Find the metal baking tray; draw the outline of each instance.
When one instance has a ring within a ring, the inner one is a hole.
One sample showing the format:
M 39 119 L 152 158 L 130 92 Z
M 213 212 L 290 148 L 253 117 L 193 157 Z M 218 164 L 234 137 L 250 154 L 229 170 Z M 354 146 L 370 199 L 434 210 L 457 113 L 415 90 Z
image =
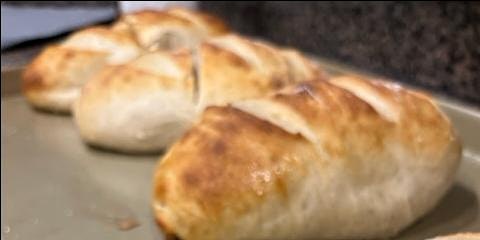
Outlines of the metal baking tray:
M 93 149 L 82 143 L 69 116 L 48 114 L 32 110 L 19 93 L 20 69 L 2 71 L 1 127 L 2 225 L 2 239 L 145 239 L 164 239 L 160 229 L 156 224 L 150 207 L 152 176 L 154 168 L 160 156 L 156 155 L 144 156 L 120 154 Z M 396 239 L 423 239 L 439 235 L 463 231 L 480 231 L 480 111 L 472 107 L 465 106 L 442 97 L 438 97 L 441 107 L 450 117 L 456 127 L 464 145 L 463 159 L 455 183 L 448 193 L 433 211 L 403 232 Z M 337 64 L 321 61 L 331 71 L 346 71 L 344 67 Z

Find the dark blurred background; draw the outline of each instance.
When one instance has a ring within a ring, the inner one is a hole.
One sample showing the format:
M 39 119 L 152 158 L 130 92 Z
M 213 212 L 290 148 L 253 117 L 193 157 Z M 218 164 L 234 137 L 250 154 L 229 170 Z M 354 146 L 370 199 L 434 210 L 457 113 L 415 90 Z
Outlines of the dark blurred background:
M 197 4 L 201 9 L 220 16 L 235 30 L 247 35 L 258 36 L 282 45 L 289 45 L 319 56 L 336 61 L 440 93 L 480 107 L 480 2 L 218 2 L 202 1 Z M 21 2 L 2 2 L 2 29 L 10 26 L 4 26 L 3 7 L 17 8 L 37 6 L 44 8 L 48 6 L 57 8 L 95 8 L 113 11 L 110 17 L 102 18 L 97 21 L 106 21 L 113 19 L 118 12 L 117 3 L 113 1 L 101 2 L 92 1 L 82 2 Z M 35 54 L 39 46 L 53 39 L 15 44 L 4 48 L 4 39 L 2 35 L 2 68 L 10 63 L 4 59 L 4 55 L 11 59 L 23 59 L 21 52 L 30 51 L 30 56 Z

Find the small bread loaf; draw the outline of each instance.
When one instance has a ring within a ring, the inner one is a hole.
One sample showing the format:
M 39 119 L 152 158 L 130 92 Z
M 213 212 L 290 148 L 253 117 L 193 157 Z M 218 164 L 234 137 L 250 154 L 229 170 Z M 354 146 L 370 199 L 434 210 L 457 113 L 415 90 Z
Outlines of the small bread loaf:
M 106 148 L 115 149 L 127 152 L 148 152 L 157 151 L 173 141 L 184 131 L 194 117 L 193 90 L 194 86 L 192 68 L 192 60 L 190 51 L 181 51 L 173 54 L 167 54 L 159 52 L 146 54 L 125 65 L 111 66 L 104 69 L 87 83 L 82 92 L 81 96 L 74 104 L 74 118 L 82 138 L 89 143 Z
M 194 47 L 201 41 L 209 37 L 225 34 L 229 31 L 225 24 L 219 19 L 213 16 L 202 13 L 179 8 L 174 8 L 163 11 L 145 10 L 125 15 L 120 19 L 119 23 L 126 23 L 131 29 L 137 38 L 140 45 L 147 50 L 166 50 L 177 49 L 181 47 Z
M 145 51 L 153 49 L 158 49 L 171 51 L 180 48 L 193 46 L 205 38 L 225 33 L 227 29 L 221 21 L 214 17 L 202 13 L 181 9 L 170 9 L 166 11 L 143 11 L 122 16 L 119 20 L 110 27 L 91 27 L 74 33 L 60 44 L 48 46 L 45 50 L 40 53 L 26 69 L 23 76 L 23 92 L 32 105 L 42 109 L 69 113 L 72 102 L 78 97 L 81 88 L 92 76 L 100 71 L 104 66 L 122 64 L 132 60 Z
M 256 40 L 249 39 L 232 34 L 212 39 L 202 45 L 197 54 L 198 59 L 196 70 L 198 74 L 198 106 L 199 112 L 209 105 L 220 105 L 228 103 L 234 100 L 255 97 L 264 96 L 291 83 L 309 80 L 322 76 L 319 67 L 296 51 L 289 49 L 285 50 L 271 44 Z
M 184 50 L 167 54 L 163 53 L 150 53 L 122 66 L 106 69 L 96 76 L 87 84 L 74 108 L 75 121 L 84 140 L 91 144 L 123 152 L 147 152 L 160 151 L 177 139 L 196 118 L 197 114 L 210 104 L 221 105 L 236 100 L 267 95 L 290 83 L 321 77 L 321 73 L 317 66 L 292 50 L 282 50 L 272 45 L 232 35 L 227 35 L 203 43 L 192 52 Z
M 195 125 L 180 138 L 163 157 L 155 172 L 153 194 L 153 209 L 158 222 L 166 233 L 185 240 L 196 239 L 381 239 L 393 236 L 432 209 L 451 185 L 460 159 L 461 147 L 449 121 L 429 96 L 388 83 L 366 80 L 351 76 L 334 77 L 329 81 L 311 81 L 297 84 L 265 98 L 236 101 L 230 105 L 208 107 Z
M 104 66 L 108 64 L 118 64 L 123 63 L 132 59 L 138 55 L 140 51 L 132 35 L 124 31 L 113 31 L 106 27 L 92 27 L 77 32 L 70 36 L 63 42 L 57 45 L 51 45 L 41 52 L 26 69 L 23 75 L 23 92 L 30 103 L 39 108 L 52 111 L 65 112 L 69 112 L 73 100 L 79 95 L 80 89 L 87 80 L 96 73 Z

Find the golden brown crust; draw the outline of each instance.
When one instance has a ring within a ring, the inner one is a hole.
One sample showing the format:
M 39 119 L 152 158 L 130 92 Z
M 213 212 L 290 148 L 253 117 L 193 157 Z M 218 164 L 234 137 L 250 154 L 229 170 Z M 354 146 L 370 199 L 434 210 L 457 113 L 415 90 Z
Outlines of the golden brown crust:
M 137 57 L 143 51 L 139 44 L 145 44 L 144 48 L 155 49 L 155 41 L 164 36 L 167 45 L 172 44 L 172 48 L 189 46 L 208 36 L 224 33 L 227 29 L 219 20 L 204 14 L 182 9 L 172 9 L 165 11 L 155 11 L 147 10 L 125 15 L 111 27 L 105 26 L 97 26 L 85 28 L 75 32 L 58 46 L 53 46 L 46 49 L 27 67 L 23 79 L 23 91 L 32 104 L 39 107 L 57 109 L 68 112 L 72 101 L 76 98 L 81 87 L 93 73 L 97 71 L 105 64 L 123 64 Z M 174 58 L 185 58 L 185 54 L 181 54 Z M 173 33 L 179 34 L 175 37 L 167 36 Z M 149 45 L 153 40 L 154 46 Z M 169 31 L 162 32 L 165 28 Z M 188 61 L 182 60 L 182 64 Z
M 108 53 L 107 63 L 112 64 L 121 64 L 131 60 L 140 54 L 142 50 L 139 46 L 134 36 L 131 31 L 114 29 L 109 27 L 99 26 L 95 26 L 93 27 L 89 27 L 78 31 L 69 36 L 66 40 L 61 43 L 61 46 L 75 50 L 83 50 L 98 51 Z
M 197 22 L 205 27 L 209 35 L 214 36 L 222 35 L 228 33 L 230 30 L 223 20 L 215 16 L 201 11 L 197 11 L 187 10 L 183 8 L 171 8 L 166 11 L 171 14 L 189 19 L 193 22 Z
M 178 66 L 182 74 L 181 78 L 176 78 L 166 74 L 161 74 L 143 69 L 135 65 L 136 61 L 142 60 L 140 58 L 129 63 L 116 66 L 107 66 L 86 84 L 82 91 L 82 101 L 91 101 L 92 107 L 98 104 L 99 99 L 106 99 L 117 96 L 121 96 L 127 99 L 131 96 L 137 96 L 147 92 L 153 92 L 157 89 L 166 90 L 173 88 L 178 88 L 183 89 L 187 92 L 193 92 L 193 80 L 189 70 L 192 68 L 192 62 L 189 51 L 182 50 L 172 54 L 168 55 L 161 53 L 149 53 L 152 55 L 158 54 L 167 58 L 165 60 L 171 61 Z M 154 61 L 149 64 L 155 64 Z M 147 57 L 145 55 L 141 57 Z
M 130 13 L 122 16 L 121 19 L 129 24 L 134 27 L 137 25 L 141 26 L 146 25 L 150 26 L 158 24 L 175 24 L 181 26 L 193 26 L 193 24 L 188 20 L 168 13 L 164 11 L 150 10 L 142 10 L 136 12 Z
M 90 81 L 87 83 L 82 91 L 82 95 L 92 95 L 101 98 L 107 98 L 116 95 L 121 92 L 123 97 L 128 98 L 128 91 L 137 96 L 139 90 L 152 91 L 156 88 L 166 90 L 178 85 L 178 79 L 171 78 L 166 76 L 160 76 L 153 73 L 129 66 L 126 64 L 125 65 L 111 66 L 107 66 Z M 96 98 L 89 98 L 90 101 L 97 102 Z
M 23 92 L 31 104 L 37 107 L 49 110 L 68 112 L 70 111 L 70 106 L 78 95 L 83 84 L 106 64 L 117 64 L 130 60 L 138 54 L 139 49 L 132 35 L 127 32 L 115 31 L 103 26 L 95 26 L 86 28 L 78 31 L 69 36 L 66 40 L 57 45 L 48 46 L 28 65 L 24 72 L 22 86 Z
M 248 97 L 261 96 L 274 89 L 272 88 L 283 84 L 271 84 L 274 82 L 282 82 L 279 80 L 272 81 L 270 76 L 263 75 L 252 65 L 244 59 L 232 52 L 208 43 L 203 43 L 200 52 L 199 81 L 199 93 L 200 95 L 199 104 L 202 108 L 210 104 L 223 104 L 231 101 Z
M 199 74 L 199 103 L 200 109 L 210 104 L 224 104 L 236 100 L 261 96 L 265 96 L 293 82 L 309 80 L 307 77 L 291 77 L 296 70 L 291 67 L 279 48 L 275 46 L 233 35 L 226 36 L 217 38 L 202 44 L 198 50 L 199 60 L 199 64 L 198 68 Z M 321 76 L 316 75 L 317 78 Z
M 160 24 L 175 24 L 181 26 L 187 26 L 191 27 L 195 26 L 200 28 L 208 33 L 208 35 L 214 36 L 228 33 L 230 31 L 227 25 L 222 20 L 215 16 L 199 11 L 188 10 L 183 8 L 171 8 L 162 11 L 158 10 L 142 10 L 127 14 L 121 16 L 119 22 L 127 22 L 130 24 L 151 25 Z
M 168 54 L 160 52 L 146 54 L 126 64 L 106 67 L 93 77 L 84 87 L 74 107 L 75 121 L 83 140 L 93 145 L 118 151 L 139 153 L 146 152 L 157 152 L 172 142 L 171 138 L 176 138 L 184 129 L 194 111 L 192 96 L 193 90 L 192 60 L 188 51 L 180 51 L 172 54 Z
M 192 47 L 197 44 L 201 40 L 207 37 L 224 34 L 229 31 L 220 20 L 202 13 L 184 9 L 176 8 L 162 11 L 148 10 L 144 10 L 128 14 L 122 16 L 119 22 L 128 25 L 136 36 L 138 42 L 146 49 L 154 49 L 175 48 L 179 46 L 183 46 Z M 118 23 L 114 26 L 121 29 L 121 24 Z
M 102 52 L 86 50 L 74 50 L 59 46 L 49 46 L 27 66 L 23 74 L 23 89 L 25 92 L 37 89 L 46 89 L 54 86 L 56 87 L 61 80 L 62 76 L 56 76 L 55 72 L 64 72 L 68 71 L 68 68 L 78 67 L 78 65 L 84 65 L 89 58 L 96 56 L 105 56 L 106 54 Z
M 49 46 L 44 50 L 27 66 L 22 75 L 22 93 L 26 96 L 28 101 L 35 106 L 43 109 L 69 112 L 70 97 L 61 97 L 62 92 L 68 92 L 82 85 L 96 70 L 102 67 L 107 56 L 105 52 L 67 48 L 62 46 Z
M 234 53 L 208 43 L 203 43 L 200 49 L 200 64 L 197 68 L 199 72 L 199 106 L 204 107 L 211 104 L 223 104 L 235 99 L 240 99 L 244 96 L 258 96 L 269 86 L 261 86 L 261 82 L 268 81 L 268 79 L 257 72 L 254 67 L 244 59 Z
M 328 79 L 327 75 L 316 63 L 302 55 L 301 53 L 296 50 L 286 48 L 288 49 L 282 49 L 281 53 L 286 60 L 290 70 L 290 77 L 294 83 L 295 82 L 306 81 L 318 79 Z
M 101 72 L 85 86 L 78 105 L 76 117 L 80 131 L 86 130 L 92 134 L 83 134 L 88 142 L 122 151 L 142 151 L 146 149 L 153 151 L 168 146 L 185 131 L 203 107 L 214 104 L 224 104 L 233 100 L 266 95 L 291 82 L 288 65 L 279 50 L 273 46 L 237 37 L 227 39 L 233 41 L 223 45 L 210 42 L 204 42 L 198 51 L 199 59 L 193 54 L 194 50 L 187 48 L 166 53 L 161 51 L 142 55 L 131 62 L 118 67 L 110 67 Z M 162 106 L 148 117 L 135 117 L 140 114 L 153 111 L 157 106 Z M 122 106 L 120 110 L 115 110 L 115 114 L 104 114 L 116 106 Z M 235 47 L 248 50 L 248 54 L 243 54 Z M 123 126 L 130 126 L 132 121 L 137 124 L 125 130 Z
M 349 156 L 370 155 L 380 155 L 384 148 L 384 141 L 387 133 L 394 127 L 389 122 L 381 118 L 375 110 L 370 105 L 348 92 L 325 81 L 311 81 L 298 84 L 296 87 L 286 93 L 281 93 L 274 96 L 274 100 L 289 107 L 301 116 L 307 123 L 318 138 L 318 144 L 324 154 L 336 159 L 350 160 Z M 349 165 L 348 172 L 358 179 L 356 183 L 365 184 L 362 180 L 378 181 L 378 178 L 372 178 L 368 165 L 366 169 L 362 169 L 362 163 L 353 161 L 344 163 Z M 381 178 L 387 178 L 390 173 L 386 172 Z
M 265 239 L 269 236 L 310 238 L 317 236 L 328 238 L 371 238 L 392 236 L 433 207 L 451 183 L 460 156 L 461 148 L 450 125 L 430 100 L 403 89 L 398 89 L 387 84 L 346 76 L 341 85 L 323 81 L 310 81 L 287 88 L 265 100 L 290 109 L 282 113 L 297 115 L 302 121 L 291 124 L 303 125 L 302 132 L 285 131 L 281 123 L 272 123 L 278 116 L 276 111 L 266 121 L 259 118 L 256 111 L 271 111 L 271 108 L 258 109 L 253 112 L 246 112 L 230 106 L 207 108 L 198 122 L 166 154 L 157 168 L 154 179 L 153 205 L 157 219 L 168 232 L 186 239 L 221 239 L 231 235 L 240 238 Z M 380 101 L 395 100 L 396 104 L 380 111 L 378 105 L 357 92 L 358 87 L 366 88 L 383 97 Z M 392 120 L 385 115 L 390 111 L 398 111 L 398 118 Z M 363 222 L 366 214 L 371 214 L 372 224 Z M 345 229 L 332 228 L 332 225 L 345 224 Z M 423 187 L 418 188 L 417 184 L 431 186 L 427 193 Z M 402 195 L 397 197 L 395 187 L 402 189 Z M 338 209 L 331 207 L 338 203 Z M 406 215 L 404 207 L 409 208 Z
M 78 37 L 84 37 L 81 35 L 96 35 L 108 39 L 117 44 L 120 45 L 124 44 L 125 45 L 136 45 L 135 39 L 134 38 L 129 31 L 116 31 L 111 28 L 112 27 L 102 26 L 92 26 L 94 27 L 89 27 L 79 30 L 72 34 L 69 38 L 70 39 Z M 83 48 L 80 46 L 78 46 L 78 48 Z M 67 41 L 68 43 L 68 38 Z
M 375 80 L 367 81 L 357 76 L 344 76 L 331 79 L 331 81 L 338 86 L 354 94 L 357 89 L 368 89 L 369 94 L 376 96 L 377 101 L 361 97 L 372 106 L 381 114 L 383 119 L 394 122 L 397 126 L 395 132 L 404 145 L 418 152 L 422 151 L 433 159 L 441 159 L 440 156 L 446 154 L 438 149 L 447 149 L 446 145 L 450 143 L 456 137 L 449 121 L 426 93 L 421 93 L 403 88 L 396 84 Z M 388 109 L 384 110 L 378 107 L 378 102 L 388 103 Z M 438 129 L 443 129 L 446 131 L 438 131 Z M 343 82 L 339 86 L 337 82 Z M 388 117 L 390 116 L 399 116 L 397 117 Z
M 288 175 L 293 174 L 297 177 L 305 173 L 304 167 L 300 161 L 292 155 L 302 149 L 307 142 L 301 136 L 291 134 L 266 121 L 261 120 L 251 115 L 231 107 L 209 107 L 205 112 L 199 124 L 188 131 L 170 151 L 157 169 L 154 182 L 156 183 L 154 197 L 156 203 L 167 203 L 176 211 L 188 211 L 196 209 L 202 213 L 199 217 L 190 219 L 192 239 L 209 229 L 202 229 L 200 221 L 217 222 L 221 228 L 225 209 L 234 214 L 241 214 L 250 210 L 270 194 L 274 192 L 284 199 L 288 198 L 287 183 Z M 157 209 L 156 214 L 163 227 L 170 232 L 175 229 L 167 213 Z M 181 204 L 177 206 L 171 204 L 182 199 L 186 200 L 193 204 L 193 209 L 185 208 Z
M 169 56 L 180 68 L 187 72 L 193 73 L 193 66 L 194 64 L 192 56 L 192 51 L 184 48 L 185 49 L 181 49 L 174 51 L 172 51 Z

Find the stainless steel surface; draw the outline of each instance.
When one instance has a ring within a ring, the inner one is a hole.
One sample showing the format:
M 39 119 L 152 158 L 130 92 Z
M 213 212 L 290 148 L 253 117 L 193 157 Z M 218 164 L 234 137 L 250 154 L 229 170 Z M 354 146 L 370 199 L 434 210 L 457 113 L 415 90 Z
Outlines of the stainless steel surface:
M 2 99 L 2 205 L 2 214 L 5 218 L 2 224 L 2 235 L 7 239 L 161 239 L 160 234 L 153 220 L 150 207 L 150 195 L 152 172 L 158 156 L 128 156 L 91 149 L 83 144 L 77 134 L 70 117 L 35 112 L 27 106 L 22 97 L 18 96 Z
M 2 92 L 1 148 L 2 204 L 2 239 L 163 239 L 160 231 L 154 221 L 150 206 L 151 182 L 154 166 L 160 156 L 142 156 L 124 155 L 92 149 L 82 144 L 70 117 L 43 113 L 32 110 L 18 93 L 6 95 Z M 457 176 L 457 181 L 437 207 L 424 218 L 401 234 L 397 239 L 422 239 L 438 235 L 461 231 L 480 231 L 480 140 L 480 115 L 477 111 L 441 99 L 442 107 L 455 124 L 464 142 L 464 157 Z M 18 81 L 18 79 L 5 79 L 7 75 L 2 74 L 2 81 Z

